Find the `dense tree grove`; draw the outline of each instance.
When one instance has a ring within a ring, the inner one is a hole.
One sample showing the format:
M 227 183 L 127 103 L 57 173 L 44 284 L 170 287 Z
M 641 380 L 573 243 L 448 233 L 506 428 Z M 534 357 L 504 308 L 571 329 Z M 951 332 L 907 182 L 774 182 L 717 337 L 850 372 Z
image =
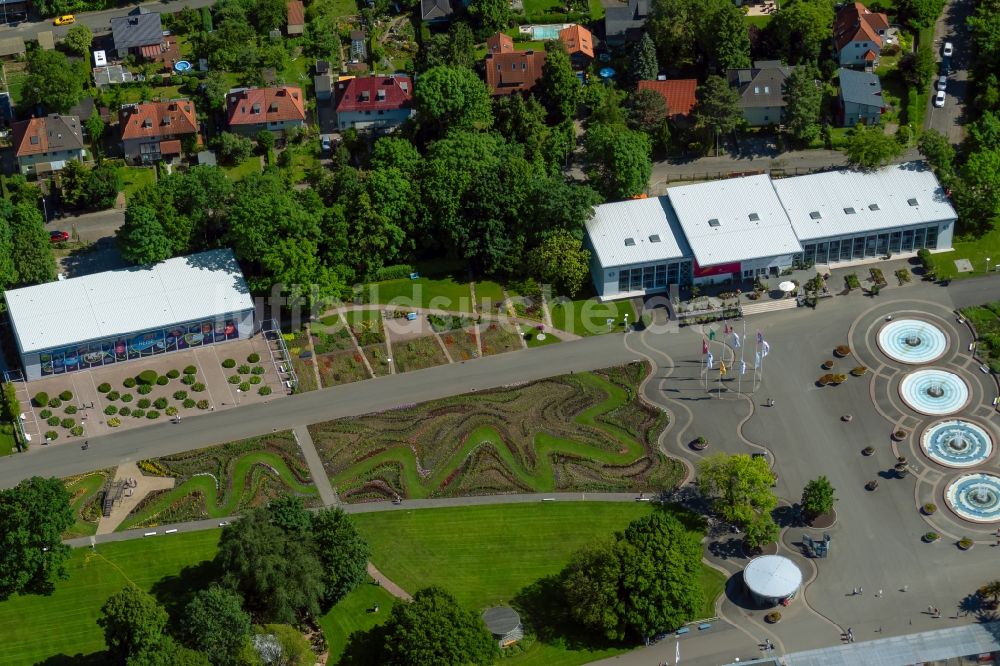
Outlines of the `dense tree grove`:
M 65 576 L 65 563 L 71 549 L 62 542 L 62 534 L 74 523 L 74 514 L 70 504 L 70 494 L 60 479 L 33 477 L 23 481 L 13 488 L 0 490 L 0 560 L 0 600 L 16 593 L 51 593 L 55 581 Z

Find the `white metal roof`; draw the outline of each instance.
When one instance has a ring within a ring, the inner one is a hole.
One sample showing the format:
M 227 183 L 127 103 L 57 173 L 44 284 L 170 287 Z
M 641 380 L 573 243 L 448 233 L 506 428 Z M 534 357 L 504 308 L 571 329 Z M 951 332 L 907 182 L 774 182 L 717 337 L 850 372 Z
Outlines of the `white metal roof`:
M 254 304 L 232 250 L 220 249 L 183 257 L 172 258 L 158 264 L 111 271 L 7 291 L 5 297 L 21 351 L 26 353 L 193 320 L 252 309 Z
M 768 176 L 764 174 L 668 188 L 667 193 L 681 227 L 699 265 L 706 266 L 798 253 L 802 249 L 790 225 L 786 214 Z
M 744 569 L 744 582 L 751 591 L 762 597 L 781 599 L 789 596 L 796 592 L 802 581 L 802 574 L 800 569 L 788 558 L 776 555 L 765 555 L 753 558 Z
M 586 223 L 588 235 L 602 267 L 607 268 L 625 265 L 648 263 L 690 257 L 690 251 L 667 197 L 660 197 L 607 203 L 596 207 L 594 216 Z
M 957 219 L 957 214 L 931 170 L 923 162 L 912 162 L 888 167 L 874 172 L 835 171 L 775 180 L 773 185 L 800 241 L 804 242 L 819 238 L 859 233 Z

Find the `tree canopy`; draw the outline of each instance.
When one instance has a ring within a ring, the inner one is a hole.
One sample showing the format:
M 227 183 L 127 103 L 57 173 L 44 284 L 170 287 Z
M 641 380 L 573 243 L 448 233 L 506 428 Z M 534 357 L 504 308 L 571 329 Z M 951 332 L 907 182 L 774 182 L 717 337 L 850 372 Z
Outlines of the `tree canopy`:
M 28 75 L 22 84 L 22 97 L 24 104 L 29 107 L 40 106 L 51 112 L 65 113 L 81 100 L 86 81 L 79 67 L 69 61 L 63 53 L 53 50 L 36 49 L 31 52 L 28 59 Z
M 803 512 L 807 519 L 811 519 L 831 511 L 836 500 L 834 488 L 826 476 L 821 476 L 808 482 L 804 488 L 801 501 Z
M 541 282 L 552 284 L 556 294 L 574 297 L 580 291 L 589 276 L 590 251 L 584 248 L 581 238 L 567 230 L 559 229 L 548 234 L 539 245 L 530 251 L 527 256 L 527 261 L 530 272 Z
M 715 510 L 725 521 L 746 527 L 759 513 L 769 514 L 777 505 L 777 500 L 771 488 L 774 481 L 774 475 L 765 458 L 754 458 L 746 454 L 735 455 L 717 454 L 703 459 L 698 466 L 698 487 L 703 494 L 713 500 Z
M 729 85 L 726 79 L 720 76 L 709 76 L 703 84 L 697 88 L 697 102 L 693 112 L 696 128 L 702 132 L 705 139 L 705 145 L 713 145 L 717 137 L 733 131 L 743 121 L 739 95 L 737 91 Z
M 117 232 L 116 237 L 120 252 L 125 260 L 139 265 L 154 263 L 170 258 L 174 254 L 171 242 L 152 208 L 140 205 L 131 205 L 126 211 L 125 222 Z
M 429 69 L 421 76 L 420 85 L 415 87 L 414 98 L 420 124 L 431 130 L 434 136 L 443 136 L 449 129 L 487 129 L 492 125 L 491 96 L 488 87 L 471 69 L 441 65 Z
M 64 38 L 64 42 L 65 46 L 77 54 L 84 57 L 88 57 L 93 40 L 93 34 L 90 28 L 83 24 L 75 24 L 69 28 Z
M 535 87 L 533 93 L 547 110 L 551 124 L 558 124 L 574 117 L 580 96 L 580 83 L 574 72 L 565 46 L 558 40 L 545 42 L 546 58 L 542 68 L 542 75 Z
M 600 123 L 592 125 L 588 128 L 585 138 L 585 147 L 588 161 L 591 166 L 589 177 L 608 199 L 623 199 L 643 193 L 647 190 L 652 169 L 651 158 L 651 142 L 648 135 L 628 129 L 625 125 L 618 124 L 612 125 Z
M 169 616 L 153 597 L 130 582 L 118 592 L 111 596 L 102 607 L 97 623 L 104 630 L 105 642 L 109 653 L 116 662 L 125 663 L 130 656 L 139 654 L 160 643 Z
M 820 135 L 820 116 L 822 104 L 822 91 L 818 84 L 819 75 L 814 65 L 798 66 L 785 80 L 783 90 L 783 98 L 786 104 L 784 115 L 784 124 L 794 139 L 806 145 Z
M 781 10 L 775 14 L 765 30 L 765 39 L 775 54 L 780 54 L 785 61 L 792 65 L 814 63 L 819 59 L 823 48 L 831 39 L 834 17 L 833 5 L 825 0 L 799 0 L 794 2 L 782 3 Z
M 241 597 L 230 590 L 213 584 L 208 588 L 197 592 L 189 603 L 185 606 L 182 621 L 187 642 L 202 652 L 211 655 L 214 666 L 229 666 L 237 663 L 237 654 L 250 638 L 252 629 L 250 615 L 243 610 Z
M 659 72 L 659 67 L 656 54 L 656 49 L 654 44 L 648 33 L 644 32 L 640 40 L 633 48 L 630 61 L 630 71 L 633 79 L 637 81 L 644 80 L 655 80 Z
M 35 201 L 16 204 L 11 211 L 10 222 L 13 264 L 17 271 L 18 284 L 24 286 L 50 282 L 56 279 L 56 265 L 48 233 L 45 228 L 43 217 Z
M 870 170 L 878 168 L 885 165 L 903 152 L 903 146 L 894 138 L 885 134 L 881 126 L 867 126 L 859 124 L 849 132 L 846 152 L 849 164 L 858 168 Z
M 36 477 L 22 480 L 15 488 L 0 490 L 0 551 L 0 599 L 5 599 L 15 593 L 50 593 L 56 580 L 66 577 L 65 564 L 71 549 L 62 543 L 62 534 L 75 522 L 74 513 L 70 505 L 70 494 L 60 479 Z

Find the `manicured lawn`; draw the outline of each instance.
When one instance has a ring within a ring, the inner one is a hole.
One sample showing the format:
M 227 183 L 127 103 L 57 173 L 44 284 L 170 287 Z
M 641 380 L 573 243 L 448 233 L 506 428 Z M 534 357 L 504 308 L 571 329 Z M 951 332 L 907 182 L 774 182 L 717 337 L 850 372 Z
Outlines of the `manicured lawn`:
M 434 279 L 422 277 L 414 280 L 406 278 L 373 283 L 365 287 L 365 295 L 369 302 L 394 305 L 401 308 L 412 307 L 432 308 L 452 311 L 471 312 L 471 293 L 468 283 L 457 281 L 451 277 L 446 277 Z
M 180 86 L 158 86 L 150 89 L 151 93 L 147 98 L 142 87 L 124 87 L 122 101 L 125 103 L 136 103 L 144 101 L 148 101 L 149 97 L 155 97 L 165 101 L 168 100 L 191 97 L 185 92 L 181 92 Z
M 502 303 L 504 299 L 503 288 L 499 283 L 492 281 L 481 281 L 475 283 L 475 290 L 477 302 L 477 307 L 484 312 L 495 312 L 497 304 Z
M 525 325 L 522 325 L 521 330 L 525 337 L 528 348 L 545 346 L 561 342 L 559 338 L 554 335 L 549 333 L 545 333 L 544 339 L 540 340 L 537 337 L 540 332 L 533 327 Z
M 149 167 L 133 167 L 122 164 L 115 169 L 121 181 L 122 185 L 122 190 L 126 195 L 126 199 L 139 189 L 145 186 L 155 184 L 156 180 L 155 168 Z
M 0 455 L 8 455 L 16 451 L 16 444 L 14 436 L 14 425 L 9 423 L 0 424 Z
M 107 599 L 129 581 L 148 591 L 152 591 L 156 583 L 167 577 L 175 577 L 183 568 L 195 566 L 214 557 L 220 532 L 212 530 L 187 534 L 161 535 L 154 538 L 99 545 L 96 550 L 84 548 L 74 550 L 67 565 L 68 579 L 58 582 L 51 596 L 15 596 L 0 604 L 0 622 L 4 638 L 0 643 L 0 663 L 9 666 L 30 665 L 58 655 L 87 655 L 104 650 L 103 635 L 96 622 L 101 607 Z M 177 594 L 180 587 L 187 591 L 200 585 L 201 581 L 186 578 L 183 585 L 164 586 L 161 595 Z
M 523 4 L 526 18 L 529 23 L 540 23 L 555 22 L 557 17 L 565 16 L 564 9 L 565 3 L 560 0 L 525 0 Z
M 986 257 L 990 257 L 991 271 L 1000 261 L 1000 228 L 993 230 L 979 239 L 954 242 L 952 251 L 931 255 L 937 279 L 960 279 L 984 274 L 986 267 Z M 971 262 L 973 269 L 972 273 L 958 273 L 954 261 L 965 258 Z
M 330 650 L 327 662 L 332 666 L 337 664 L 348 639 L 353 632 L 367 630 L 386 620 L 396 599 L 381 587 L 367 582 L 350 593 L 325 615 L 318 619 L 325 636 Z M 377 603 L 380 611 L 376 613 L 370 611 Z
M 582 336 L 594 335 L 623 330 L 624 315 L 628 314 L 628 321 L 633 324 L 636 320 L 635 312 L 630 300 L 601 302 L 591 296 L 570 300 L 556 299 L 549 303 L 549 307 L 554 328 L 567 331 Z M 608 318 L 614 318 L 614 324 L 609 327 L 606 322 Z
M 594 21 L 598 21 L 604 18 L 605 14 L 605 9 L 599 0 L 589 0 L 590 18 Z
M 744 21 L 746 25 L 753 25 L 763 30 L 771 21 L 773 17 L 772 15 L 752 16 L 744 16 Z
M 222 167 L 223 170 L 231 180 L 238 181 L 252 174 L 260 172 L 262 168 L 259 156 L 254 155 L 236 166 L 226 167 Z
M 359 324 L 365 321 L 381 321 L 381 313 L 377 310 L 354 310 L 343 313 L 350 324 Z M 322 322 L 326 323 L 325 318 Z
M 114 474 L 114 469 L 101 470 L 70 478 L 64 480 L 66 488 L 70 491 L 72 498 L 71 504 L 76 521 L 62 537 L 71 538 L 95 534 L 101 513 L 99 492 L 105 484 Z

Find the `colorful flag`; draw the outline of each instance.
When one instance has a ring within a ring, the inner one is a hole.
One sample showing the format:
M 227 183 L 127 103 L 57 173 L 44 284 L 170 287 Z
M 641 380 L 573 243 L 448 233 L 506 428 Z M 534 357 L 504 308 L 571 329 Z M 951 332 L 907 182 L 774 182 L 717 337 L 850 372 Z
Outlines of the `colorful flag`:
M 741 360 L 740 373 L 741 375 L 745 375 L 746 369 L 747 367 L 745 361 Z
M 734 331 L 732 331 L 733 348 L 736 349 L 740 348 L 741 342 L 738 334 Z
M 709 340 L 714 340 L 716 334 L 715 329 L 710 329 L 708 335 Z
M 713 366 L 714 358 L 712 354 L 708 353 L 706 361 L 707 363 L 707 368 L 712 370 Z
M 757 331 L 757 343 L 760 344 L 764 342 L 764 339 L 761 331 Z
M 724 334 L 727 335 L 732 332 L 732 328 L 726 323 L 724 325 Z
M 770 344 L 766 341 L 765 340 L 762 344 L 762 354 L 765 358 L 768 354 L 770 349 Z
M 680 652 L 679 641 L 679 639 L 676 643 L 675 650 L 675 665 L 679 665 Z
M 727 367 L 724 362 L 725 361 L 720 361 L 720 376 L 726 376 L 727 374 Z
M 703 338 L 702 353 L 706 355 L 709 351 L 708 342 Z

